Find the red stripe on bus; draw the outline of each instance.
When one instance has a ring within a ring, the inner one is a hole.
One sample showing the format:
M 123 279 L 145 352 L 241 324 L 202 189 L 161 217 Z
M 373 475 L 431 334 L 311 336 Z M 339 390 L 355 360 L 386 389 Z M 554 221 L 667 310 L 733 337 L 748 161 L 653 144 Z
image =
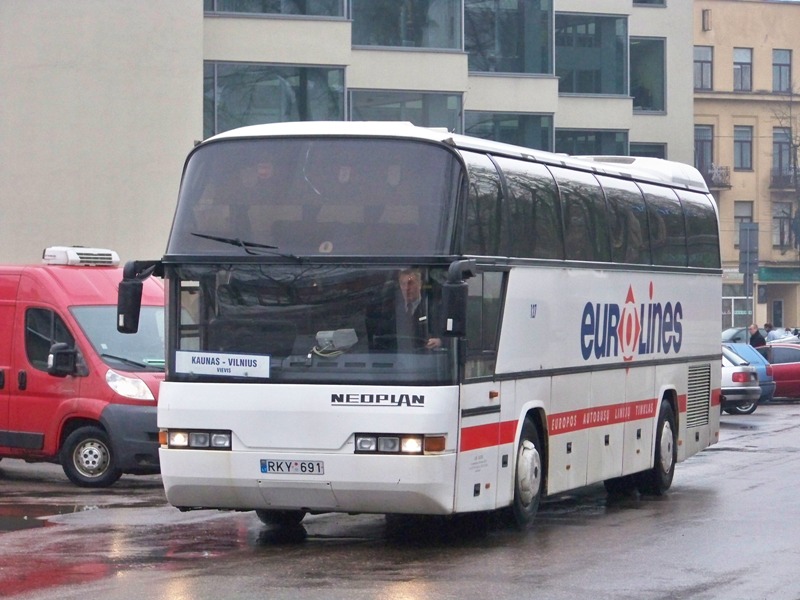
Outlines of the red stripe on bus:
M 468 427 L 461 429 L 460 451 L 470 451 L 514 442 L 516 436 L 517 420 L 508 421 L 476 426 Z
M 548 435 L 555 435 L 632 421 L 656 418 L 658 406 L 656 398 L 647 400 L 610 405 L 554 414 L 548 417 Z M 461 433 L 460 452 L 469 451 L 504 444 L 513 443 L 516 437 L 517 420 L 462 428 Z M 681 394 L 678 398 L 679 411 L 684 414 L 687 409 L 687 396 Z M 711 407 L 720 405 L 720 389 L 712 390 Z

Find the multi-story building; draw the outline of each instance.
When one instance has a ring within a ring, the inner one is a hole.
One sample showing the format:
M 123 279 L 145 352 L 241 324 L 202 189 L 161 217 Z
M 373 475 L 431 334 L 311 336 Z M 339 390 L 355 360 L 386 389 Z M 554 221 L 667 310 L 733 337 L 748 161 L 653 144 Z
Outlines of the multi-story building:
M 120 2 L 85 0 L 78 2 L 4 0 L 0 4 L 0 87 L 3 91 L 0 125 L 0 205 L 5 216 L 0 222 L 0 262 L 29 262 L 46 246 L 58 243 L 113 247 L 124 259 L 158 257 L 165 247 L 183 160 L 195 140 L 241 125 L 288 120 L 405 120 L 537 148 L 575 154 L 636 154 L 692 162 L 692 3 L 661 0 L 187 0 Z
M 742 326 L 754 321 L 792 327 L 800 325 L 800 229 L 797 151 L 800 141 L 800 93 L 795 84 L 798 80 L 795 50 L 800 28 L 800 4 L 766 0 L 695 0 L 694 43 L 695 164 L 705 175 L 720 208 L 721 238 L 724 271 L 723 286 L 723 327 Z M 747 282 L 740 270 L 740 255 L 744 263 L 748 256 L 754 258 L 754 283 Z M 757 226 L 757 254 L 748 244 L 748 234 L 739 235 L 743 223 Z

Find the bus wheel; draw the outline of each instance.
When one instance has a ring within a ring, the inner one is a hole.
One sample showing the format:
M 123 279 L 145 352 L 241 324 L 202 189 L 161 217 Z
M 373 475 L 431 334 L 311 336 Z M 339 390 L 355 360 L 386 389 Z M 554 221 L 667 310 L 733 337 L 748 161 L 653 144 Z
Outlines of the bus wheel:
M 532 420 L 526 418 L 523 424 L 517 454 L 514 482 L 514 497 L 511 512 L 514 522 L 518 529 L 523 530 L 531 525 L 535 517 L 541 499 L 543 486 L 543 477 L 541 447 L 538 431 Z
M 278 510 L 256 509 L 256 514 L 263 524 L 285 527 L 295 526 L 299 525 L 307 513 L 301 510 Z
M 675 465 L 677 461 L 677 432 L 674 412 L 669 403 L 662 401 L 657 426 L 657 434 L 653 468 L 640 474 L 638 478 L 638 486 L 641 493 L 659 496 L 668 490 L 674 477 Z
M 75 430 L 66 438 L 60 453 L 60 462 L 67 477 L 75 484 L 82 487 L 106 487 L 111 485 L 119 479 L 122 474 L 121 470 L 116 467 L 109 438 L 104 430 L 95 426 L 84 426 Z

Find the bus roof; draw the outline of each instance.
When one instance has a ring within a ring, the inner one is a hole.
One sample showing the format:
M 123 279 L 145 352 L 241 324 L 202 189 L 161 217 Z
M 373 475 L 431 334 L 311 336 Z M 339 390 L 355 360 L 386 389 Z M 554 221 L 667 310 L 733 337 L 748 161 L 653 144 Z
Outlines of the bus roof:
M 395 121 L 303 121 L 253 125 L 226 131 L 204 141 L 203 144 L 217 140 L 277 137 L 348 137 L 371 137 L 421 140 L 445 144 L 455 148 L 502 155 L 537 162 L 630 179 L 653 182 L 707 193 L 708 189 L 705 181 L 698 170 L 687 164 L 657 158 L 622 156 L 572 156 L 554 153 L 452 133 L 443 129 L 419 127 L 409 122 Z

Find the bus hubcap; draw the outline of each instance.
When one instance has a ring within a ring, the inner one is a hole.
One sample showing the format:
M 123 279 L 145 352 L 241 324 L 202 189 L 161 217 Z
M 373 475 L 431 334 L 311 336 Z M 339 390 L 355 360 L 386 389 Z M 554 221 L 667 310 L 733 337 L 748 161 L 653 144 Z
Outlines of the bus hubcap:
M 541 468 L 540 456 L 536 448 L 530 440 L 524 440 L 521 445 L 519 452 L 517 470 L 518 486 L 520 499 L 524 505 L 529 505 L 535 498 L 540 488 Z
M 661 467 L 664 473 L 669 473 L 672 467 L 673 461 L 673 437 L 671 425 L 667 420 L 664 424 L 660 441 L 660 459 Z

